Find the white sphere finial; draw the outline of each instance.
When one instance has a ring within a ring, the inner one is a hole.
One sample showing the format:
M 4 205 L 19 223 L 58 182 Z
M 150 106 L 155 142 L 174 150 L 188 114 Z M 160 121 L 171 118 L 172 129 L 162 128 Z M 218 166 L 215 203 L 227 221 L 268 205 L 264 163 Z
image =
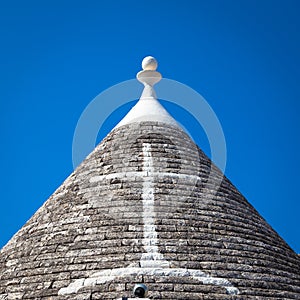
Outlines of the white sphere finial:
M 154 57 L 150 56 L 148 56 L 144 58 L 142 62 L 142 69 L 145 70 L 149 70 L 154 71 L 156 70 L 158 65 L 157 61 Z

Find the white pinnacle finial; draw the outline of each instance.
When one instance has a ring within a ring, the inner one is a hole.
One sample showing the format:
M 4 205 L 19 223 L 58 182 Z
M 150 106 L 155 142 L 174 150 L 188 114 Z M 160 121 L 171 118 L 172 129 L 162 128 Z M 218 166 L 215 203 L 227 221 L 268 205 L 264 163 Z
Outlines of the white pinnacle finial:
M 162 79 L 162 75 L 156 71 L 157 67 L 157 62 L 155 58 L 151 56 L 148 56 L 143 59 L 142 64 L 142 71 L 138 72 L 136 76 L 139 81 L 144 85 L 144 88 L 141 97 L 137 103 L 129 112 L 117 125 L 115 128 L 131 123 L 136 123 L 145 121 L 149 121 L 165 123 L 175 126 L 180 128 L 180 126 L 158 101 L 153 86 Z
M 151 56 L 148 56 L 143 59 L 142 64 L 143 71 L 140 71 L 137 75 L 137 79 L 144 84 L 145 88 L 145 94 L 147 94 L 146 90 L 151 94 L 154 96 L 155 94 L 152 88 L 156 83 L 160 81 L 162 77 L 160 73 L 156 71 L 158 63 L 157 62 L 155 58 Z M 151 88 L 148 87 L 150 86 Z

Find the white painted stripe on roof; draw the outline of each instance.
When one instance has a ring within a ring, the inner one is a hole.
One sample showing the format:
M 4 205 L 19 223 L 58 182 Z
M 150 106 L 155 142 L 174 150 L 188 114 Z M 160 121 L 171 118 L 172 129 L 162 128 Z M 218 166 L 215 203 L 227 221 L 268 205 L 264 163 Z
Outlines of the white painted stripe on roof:
M 164 259 L 162 254 L 158 250 L 158 241 L 155 222 L 154 221 L 155 212 L 154 211 L 154 180 L 153 176 L 154 172 L 153 160 L 151 152 L 151 143 L 143 143 L 143 172 L 148 175 L 144 177 L 143 184 L 142 194 L 143 210 L 143 221 L 144 225 L 143 230 L 143 243 L 146 253 L 143 253 L 140 262 L 141 267 L 169 267 L 169 263 Z
M 106 180 L 118 178 L 123 179 L 130 178 L 143 177 L 147 177 L 148 175 L 147 171 L 142 170 L 144 171 L 134 172 L 125 172 L 113 173 L 105 175 L 102 175 L 91 177 L 89 181 L 92 183 Z M 196 180 L 201 180 L 200 176 L 194 175 L 185 174 L 177 173 L 161 172 L 157 172 L 153 171 L 151 174 L 152 177 L 157 177 L 161 178 L 165 177 L 169 177 L 177 179 Z
M 230 283 L 230 281 L 224 278 L 210 276 L 202 271 L 193 269 L 175 268 L 160 268 L 146 267 L 142 268 L 138 267 L 128 267 L 124 268 L 108 269 L 92 274 L 89 278 L 81 279 L 77 279 L 67 287 L 59 290 L 59 295 L 64 295 L 68 294 L 77 293 L 81 288 L 85 287 L 89 287 L 106 283 L 111 281 L 118 277 L 135 276 L 139 275 L 158 276 L 187 277 L 191 277 L 207 285 L 212 285 L 219 286 L 226 289 L 227 293 L 234 295 L 239 294 L 239 290 Z

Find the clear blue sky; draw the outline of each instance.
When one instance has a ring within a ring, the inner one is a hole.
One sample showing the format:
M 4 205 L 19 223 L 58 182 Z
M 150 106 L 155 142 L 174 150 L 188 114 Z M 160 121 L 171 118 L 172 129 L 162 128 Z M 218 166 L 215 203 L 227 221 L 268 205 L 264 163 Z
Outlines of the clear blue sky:
M 147 55 L 154 55 L 159 61 L 159 70 L 166 77 L 186 84 L 204 96 L 216 113 L 222 125 L 226 137 L 228 154 L 226 174 L 248 200 L 296 252 L 300 253 L 299 215 L 300 119 L 300 33 L 300 2 L 296 0 L 175 1 L 2 1 L 0 5 L 0 46 L 1 178 L 0 247 L 26 222 L 72 171 L 72 139 L 76 124 L 84 108 L 97 94 L 115 84 L 133 78 L 140 67 L 140 60 Z M 198 144 L 209 154 L 207 142 L 199 132 Z M 192 134 L 197 135 L 197 129 Z

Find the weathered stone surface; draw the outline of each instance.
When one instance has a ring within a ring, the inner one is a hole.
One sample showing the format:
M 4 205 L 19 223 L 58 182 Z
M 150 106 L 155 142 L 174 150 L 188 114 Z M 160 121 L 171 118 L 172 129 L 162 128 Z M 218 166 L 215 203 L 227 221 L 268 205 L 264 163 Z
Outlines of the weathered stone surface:
M 130 296 L 134 284 L 143 282 L 149 287 L 149 299 L 300 299 L 300 259 L 265 221 L 228 180 L 192 142 L 187 135 L 171 125 L 149 122 L 123 126 L 110 133 L 0 252 L 0 299 L 83 299 L 116 299 L 125 295 Z M 240 292 L 236 295 L 230 295 L 224 287 L 210 282 L 205 284 L 192 276 L 161 275 L 157 273 L 133 274 L 115 277 L 103 283 L 93 277 L 97 273 L 104 274 L 108 269 L 139 268 L 141 259 L 145 251 L 145 234 L 149 236 L 150 243 L 154 230 L 145 228 L 144 223 L 147 216 L 143 215 L 143 199 L 149 176 L 145 171 L 143 148 L 144 143 L 150 144 L 153 163 L 153 171 L 154 207 L 149 213 L 153 219 L 158 243 L 158 251 L 173 270 L 198 270 L 211 277 L 227 280 Z M 74 288 L 74 294 L 58 293 L 71 284 Z

